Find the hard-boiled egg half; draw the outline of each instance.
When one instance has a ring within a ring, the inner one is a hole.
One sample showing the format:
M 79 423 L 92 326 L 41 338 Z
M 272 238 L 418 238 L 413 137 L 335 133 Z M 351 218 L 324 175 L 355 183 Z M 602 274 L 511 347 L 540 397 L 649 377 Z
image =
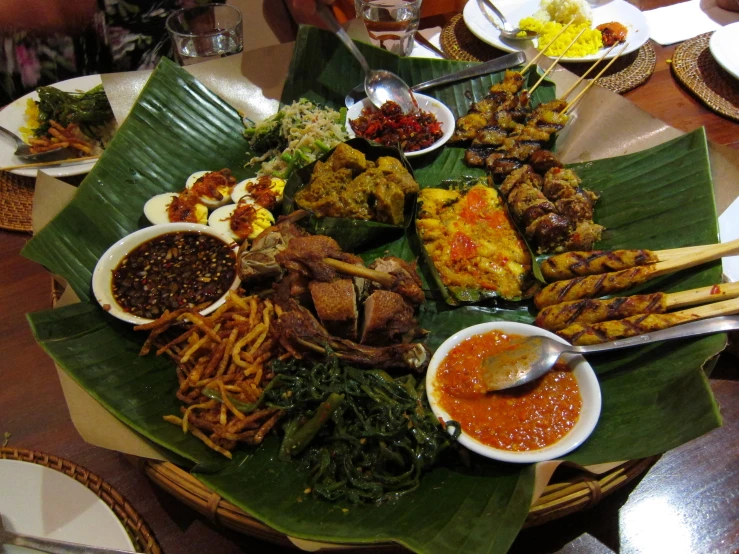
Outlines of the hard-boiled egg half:
M 272 210 L 282 201 L 284 190 L 286 184 L 285 180 L 276 177 L 266 176 L 261 176 L 244 180 L 235 185 L 231 194 L 231 197 L 234 202 L 238 203 L 240 199 L 246 196 L 250 196 L 258 204 L 267 209 Z
M 241 242 L 247 239 L 254 239 L 265 229 L 274 224 L 274 217 L 268 210 L 255 203 L 248 197 L 243 197 L 238 203 L 224 206 L 213 211 L 208 219 L 208 225 L 237 242 Z
M 208 218 L 208 208 L 194 196 L 186 194 L 170 193 L 163 193 L 153 197 L 144 205 L 144 212 L 145 216 L 153 225 L 157 225 L 175 222 L 190 222 L 194 223 L 207 224 Z
M 225 169 L 218 171 L 200 171 L 192 174 L 186 181 L 186 188 L 192 191 L 198 195 L 202 203 L 206 205 L 209 209 L 215 209 L 228 203 L 233 188 L 236 181 L 232 176 L 230 170 Z

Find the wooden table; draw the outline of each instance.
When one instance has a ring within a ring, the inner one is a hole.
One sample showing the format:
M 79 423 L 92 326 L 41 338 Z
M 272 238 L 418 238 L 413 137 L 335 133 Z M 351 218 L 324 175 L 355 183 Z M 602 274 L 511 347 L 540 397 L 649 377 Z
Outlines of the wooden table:
M 521 533 L 512 550 L 518 553 L 560 552 L 597 554 L 612 552 L 727 553 L 739 551 L 739 377 L 736 357 L 723 353 L 710 381 L 724 417 L 724 427 L 664 455 L 642 479 L 609 497 L 590 510 Z M 0 231 L 0 350 L 2 354 L 0 398 L 0 435 L 10 433 L 9 445 L 44 451 L 69 459 L 102 476 L 119 490 L 147 521 L 166 553 L 188 553 L 283 552 L 271 545 L 219 529 L 151 484 L 132 460 L 119 453 L 87 445 L 73 427 L 52 362 L 34 342 L 23 314 L 50 308 L 50 278 L 44 269 L 18 255 L 29 235 Z M 710 112 L 675 82 L 666 63 L 675 48 L 657 46 L 657 71 L 645 85 L 625 95 L 645 110 L 686 132 L 704 124 L 712 141 L 739 149 L 739 125 Z M 634 0 L 642 10 L 669 4 L 671 0 Z

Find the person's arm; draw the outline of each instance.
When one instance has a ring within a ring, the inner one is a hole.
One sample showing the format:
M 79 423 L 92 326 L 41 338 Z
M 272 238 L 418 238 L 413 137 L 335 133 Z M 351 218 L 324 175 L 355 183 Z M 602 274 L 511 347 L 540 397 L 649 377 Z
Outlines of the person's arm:
M 325 27 L 325 25 L 320 17 L 317 13 L 317 1 L 327 5 L 331 4 L 335 0 L 286 0 L 287 5 L 295 22 L 299 24 L 309 24 L 321 27 Z
M 46 35 L 57 33 L 66 34 L 73 34 L 91 24 L 97 9 L 97 0 L 34 0 L 20 3 L 16 0 L 0 0 L 0 33 L 7 33 L 15 31 L 26 31 L 33 34 Z

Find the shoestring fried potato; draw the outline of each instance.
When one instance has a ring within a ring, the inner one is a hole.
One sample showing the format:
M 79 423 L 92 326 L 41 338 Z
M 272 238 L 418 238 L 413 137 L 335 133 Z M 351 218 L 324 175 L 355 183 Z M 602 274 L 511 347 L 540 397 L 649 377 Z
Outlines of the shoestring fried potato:
M 192 310 L 179 310 L 167 312 L 155 321 L 135 327 L 135 330 L 151 331 L 139 354 L 146 355 L 156 348 L 156 355 L 166 354 L 176 362 L 179 387 L 176 394 L 182 404 L 179 415 L 164 416 L 166 421 L 182 427 L 184 433 L 190 432 L 214 450 L 229 458 L 238 442 L 258 446 L 284 413 L 278 408 L 260 408 L 259 400 L 265 388 L 274 377 L 268 365 L 272 360 L 289 357 L 279 345 L 275 323 L 282 310 L 268 299 L 261 299 L 255 296 L 241 297 L 230 291 L 225 303 L 209 316 L 203 316 Z

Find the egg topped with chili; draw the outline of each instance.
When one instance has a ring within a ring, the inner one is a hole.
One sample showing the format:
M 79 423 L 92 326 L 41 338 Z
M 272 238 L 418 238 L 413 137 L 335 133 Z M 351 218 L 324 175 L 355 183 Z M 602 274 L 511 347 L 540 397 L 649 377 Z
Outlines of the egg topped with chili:
M 509 217 L 504 205 L 495 189 L 479 183 L 465 191 L 436 188 L 423 188 L 419 194 L 420 206 L 416 221 L 418 232 L 428 255 L 446 287 L 495 292 L 504 299 L 517 300 L 525 296 L 531 276 L 532 262 L 530 253 Z

